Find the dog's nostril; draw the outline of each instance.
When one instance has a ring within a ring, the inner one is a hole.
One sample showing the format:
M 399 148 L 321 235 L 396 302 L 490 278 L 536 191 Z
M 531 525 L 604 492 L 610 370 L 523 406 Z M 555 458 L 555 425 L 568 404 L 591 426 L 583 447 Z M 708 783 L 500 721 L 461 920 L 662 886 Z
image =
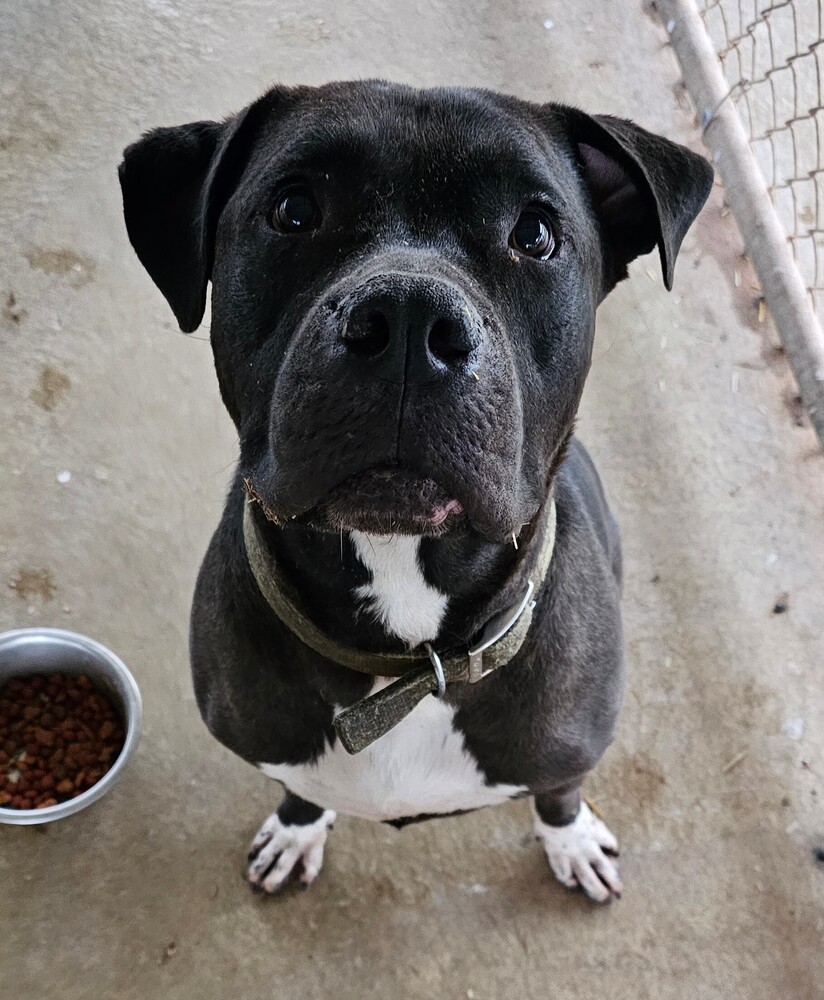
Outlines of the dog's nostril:
M 388 320 L 380 311 L 373 311 L 365 317 L 351 320 L 344 333 L 344 339 L 349 351 L 358 356 L 374 358 L 381 354 L 390 343 L 390 325 Z
M 471 347 L 462 333 L 451 320 L 441 318 L 436 321 L 430 329 L 428 337 L 428 344 L 429 352 L 440 362 L 449 365 L 466 359 L 471 352 Z

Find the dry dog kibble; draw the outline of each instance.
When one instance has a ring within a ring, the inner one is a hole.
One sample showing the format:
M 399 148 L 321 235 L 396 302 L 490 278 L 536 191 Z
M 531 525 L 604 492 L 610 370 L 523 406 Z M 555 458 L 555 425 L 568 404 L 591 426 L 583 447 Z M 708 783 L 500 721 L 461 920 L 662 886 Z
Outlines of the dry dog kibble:
M 124 732 L 122 720 L 110 700 L 95 688 L 87 675 L 53 674 L 13 678 L 0 689 L 0 807 L 16 809 L 42 809 L 78 796 L 99 781 L 115 761 L 123 746 Z

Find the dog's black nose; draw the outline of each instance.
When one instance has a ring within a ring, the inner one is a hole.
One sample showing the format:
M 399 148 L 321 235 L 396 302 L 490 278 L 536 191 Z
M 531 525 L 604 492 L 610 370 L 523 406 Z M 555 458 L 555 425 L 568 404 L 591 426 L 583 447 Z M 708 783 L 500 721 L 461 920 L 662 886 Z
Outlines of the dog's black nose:
M 470 371 L 477 362 L 482 339 L 480 318 L 458 288 L 442 281 L 405 275 L 391 275 L 374 279 L 355 291 L 344 305 L 341 338 L 351 354 L 369 361 L 371 371 L 384 377 L 421 381 L 452 372 Z

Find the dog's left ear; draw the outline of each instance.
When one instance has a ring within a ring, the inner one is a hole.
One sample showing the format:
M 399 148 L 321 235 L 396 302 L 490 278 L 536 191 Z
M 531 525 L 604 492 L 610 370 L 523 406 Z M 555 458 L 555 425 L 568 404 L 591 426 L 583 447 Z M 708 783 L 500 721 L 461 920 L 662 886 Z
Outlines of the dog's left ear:
M 184 332 L 193 332 L 202 320 L 213 262 L 215 236 L 219 216 L 236 187 L 247 160 L 258 122 L 277 96 L 272 91 L 240 113 L 224 122 L 203 121 L 153 130 L 125 149 L 119 173 L 128 236 L 138 257 L 167 300 Z
M 575 109 L 555 107 L 565 115 L 580 169 L 601 227 L 610 259 L 609 288 L 626 276 L 628 263 L 636 257 L 649 252 L 658 244 L 664 281 L 668 291 L 672 288 L 675 261 L 685 234 L 708 198 L 713 182 L 713 170 L 706 159 L 684 147 L 647 131 L 627 120 L 606 116 L 591 116 Z

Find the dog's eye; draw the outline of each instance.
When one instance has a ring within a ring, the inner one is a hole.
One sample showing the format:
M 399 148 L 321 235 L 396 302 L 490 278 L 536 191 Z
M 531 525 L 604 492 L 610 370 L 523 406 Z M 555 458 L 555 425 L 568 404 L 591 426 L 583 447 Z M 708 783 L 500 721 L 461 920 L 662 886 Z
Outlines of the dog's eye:
M 294 188 L 279 196 L 272 218 L 273 225 L 282 232 L 287 233 L 305 232 L 316 228 L 320 221 L 320 212 L 316 202 L 309 188 Z
M 510 245 L 515 251 L 524 255 L 544 260 L 551 256 L 556 246 L 551 224 L 545 214 L 535 209 L 528 209 L 521 214 L 510 236 Z

